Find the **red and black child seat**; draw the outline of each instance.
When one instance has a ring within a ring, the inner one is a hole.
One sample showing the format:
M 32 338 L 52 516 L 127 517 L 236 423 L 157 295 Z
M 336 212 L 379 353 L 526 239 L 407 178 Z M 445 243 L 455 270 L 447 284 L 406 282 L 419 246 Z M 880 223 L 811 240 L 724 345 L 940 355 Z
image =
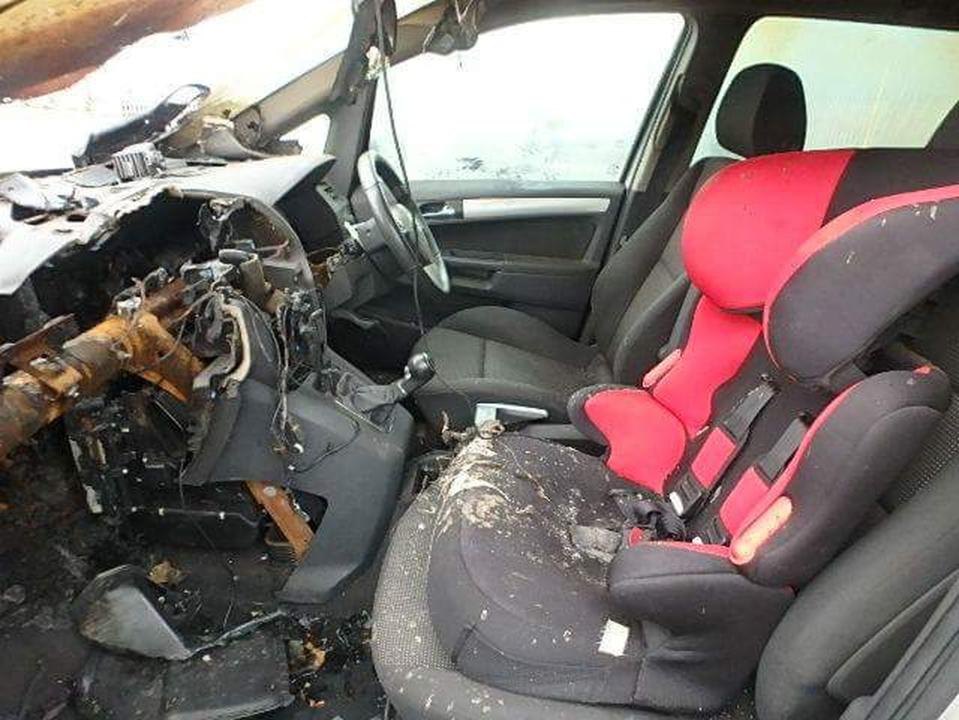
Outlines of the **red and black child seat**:
M 721 171 L 695 196 L 683 229 L 683 258 L 694 287 L 662 366 L 648 375 L 644 388 L 602 386 L 581 391 L 570 402 L 570 416 L 584 431 L 608 447 L 605 461 L 515 434 L 475 442 L 462 451 L 445 476 L 428 577 L 428 608 L 440 640 L 461 673 L 490 685 L 530 696 L 678 711 L 700 711 L 719 707 L 737 692 L 755 667 L 765 642 L 799 589 L 830 560 L 919 446 L 949 402 L 949 383 L 941 372 L 907 353 L 889 351 L 899 319 L 959 270 L 959 170 L 954 155 L 907 151 L 789 153 L 746 161 Z M 586 527 L 614 530 L 623 526 L 619 500 L 628 492 L 671 507 L 683 520 L 680 538 L 660 541 L 635 531 L 605 555 L 573 542 L 572 529 Z

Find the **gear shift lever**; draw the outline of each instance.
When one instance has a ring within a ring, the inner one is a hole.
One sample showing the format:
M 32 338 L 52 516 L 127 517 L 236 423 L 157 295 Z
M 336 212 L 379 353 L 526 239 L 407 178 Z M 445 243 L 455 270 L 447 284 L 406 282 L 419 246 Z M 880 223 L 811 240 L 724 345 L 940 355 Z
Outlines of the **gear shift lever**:
M 368 385 L 351 388 L 348 394 L 350 403 L 358 411 L 370 418 L 374 423 L 381 424 L 387 418 L 393 406 L 408 397 L 432 379 L 435 375 L 435 366 L 427 353 L 417 353 L 410 358 L 401 377 L 388 385 Z
M 423 352 L 415 354 L 409 358 L 402 377 L 393 383 L 399 392 L 401 398 L 409 397 L 432 379 L 436 373 L 435 366 L 429 354 Z

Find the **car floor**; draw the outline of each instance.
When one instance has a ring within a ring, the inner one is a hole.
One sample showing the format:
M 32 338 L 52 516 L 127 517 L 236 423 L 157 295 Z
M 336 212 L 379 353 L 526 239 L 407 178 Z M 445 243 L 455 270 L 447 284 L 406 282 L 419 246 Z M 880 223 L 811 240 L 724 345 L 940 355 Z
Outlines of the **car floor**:
M 215 633 L 277 608 L 273 594 L 283 583 L 291 567 L 271 560 L 260 548 L 232 552 L 151 545 L 108 525 L 88 512 L 67 459 L 40 463 L 30 462 L 29 453 L 18 455 L 8 467 L 0 470 L 0 654 L 4 659 L 4 672 L 0 673 L 0 720 L 64 720 L 81 717 L 75 703 L 75 690 L 85 665 L 98 650 L 77 632 L 69 610 L 75 597 L 96 574 L 128 562 L 175 578 L 175 590 L 201 600 L 193 627 Z M 357 579 L 344 594 L 321 606 L 289 608 L 291 616 L 268 628 L 287 642 L 294 702 L 288 707 L 261 717 L 279 720 L 365 720 L 382 715 L 385 699 L 375 676 L 369 651 L 369 613 L 377 571 L 376 566 Z M 209 653 L 215 663 L 217 652 Z
M 127 562 L 157 572 L 179 592 L 199 599 L 199 609 L 190 626 L 212 634 L 277 608 L 274 593 L 283 583 L 291 567 L 273 560 L 260 548 L 229 552 L 148 544 L 90 514 L 77 486 L 69 460 L 49 451 L 43 463 L 32 462 L 30 452 L 43 451 L 42 447 L 16 456 L 0 477 L 0 652 L 5 661 L 0 678 L 0 720 L 72 720 L 80 717 L 75 692 L 84 669 L 99 650 L 78 634 L 69 610 L 73 601 L 94 575 Z M 380 558 L 341 594 L 323 605 L 289 608 L 291 615 L 268 629 L 286 641 L 294 703 L 259 717 L 265 720 L 366 720 L 384 715 L 386 699 L 376 677 L 369 650 L 370 612 L 380 565 Z M 735 704 L 715 720 L 755 720 L 751 695 L 745 692 Z M 404 495 L 399 512 L 411 498 Z M 210 661 L 218 660 L 214 649 Z

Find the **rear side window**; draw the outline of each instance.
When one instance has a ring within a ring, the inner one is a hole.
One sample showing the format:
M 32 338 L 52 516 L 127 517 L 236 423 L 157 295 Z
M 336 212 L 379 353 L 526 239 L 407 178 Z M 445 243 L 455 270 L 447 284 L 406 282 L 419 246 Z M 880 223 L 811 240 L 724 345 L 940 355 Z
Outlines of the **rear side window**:
M 759 63 L 776 63 L 793 69 L 802 80 L 806 95 L 808 119 L 806 149 L 877 147 L 923 147 L 946 114 L 959 99 L 959 33 L 918 28 L 805 18 L 771 17 L 757 21 L 746 34 L 734 58 L 719 98 L 737 72 L 745 67 Z M 715 106 L 695 156 L 730 155 L 715 139 Z
M 475 48 L 447 56 L 419 55 L 391 69 L 390 84 L 400 140 L 411 180 L 616 181 L 621 176 L 638 133 L 653 102 L 684 29 L 684 17 L 671 13 L 643 13 L 568 17 L 530 22 L 481 34 Z M 374 114 L 370 146 L 396 163 L 381 83 Z

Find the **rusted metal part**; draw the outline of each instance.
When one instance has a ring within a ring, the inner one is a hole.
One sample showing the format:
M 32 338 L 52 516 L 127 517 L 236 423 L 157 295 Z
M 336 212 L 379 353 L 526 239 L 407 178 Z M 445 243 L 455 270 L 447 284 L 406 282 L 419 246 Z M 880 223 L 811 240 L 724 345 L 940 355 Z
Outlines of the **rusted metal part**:
M 273 520 L 277 528 L 288 541 L 298 562 L 305 555 L 313 538 L 313 532 L 306 520 L 294 507 L 291 501 L 287 490 L 267 483 L 256 481 L 247 481 L 246 485 L 257 502 L 263 507 Z
M 33 357 L 27 370 L 22 369 L 3 378 L 0 388 L 0 458 L 71 408 L 80 399 L 97 395 L 122 371 L 137 374 L 184 401 L 189 399 L 193 378 L 202 368 L 202 363 L 170 333 L 169 329 L 183 314 L 182 298 L 184 285 L 176 280 L 146 298 L 129 315 L 111 315 L 97 325 L 63 344 L 62 349 Z
M 33 361 L 44 356 L 48 356 L 61 346 L 72 326 L 73 315 L 64 315 L 50 320 L 35 331 L 17 341 L 0 345 L 0 377 L 4 374 L 8 366 L 34 374 L 34 368 Z M 42 373 L 37 373 L 37 379 L 43 380 Z
M 38 96 L 69 86 L 96 68 L 124 47 L 147 35 L 190 27 L 204 19 L 246 4 L 249 0 L 83 0 L 22 0 L 0 6 L 0 96 L 20 98 Z

